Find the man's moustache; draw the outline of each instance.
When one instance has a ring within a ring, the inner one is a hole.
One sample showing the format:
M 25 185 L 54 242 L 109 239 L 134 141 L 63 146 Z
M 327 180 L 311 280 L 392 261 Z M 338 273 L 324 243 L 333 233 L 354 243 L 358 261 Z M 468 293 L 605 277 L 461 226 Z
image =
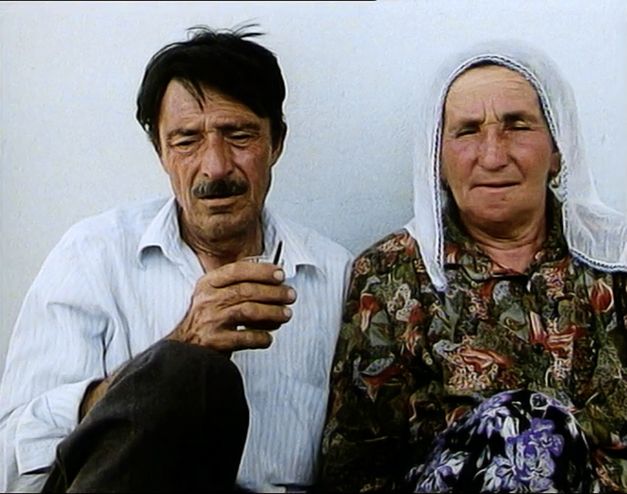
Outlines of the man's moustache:
M 198 184 L 191 190 L 195 198 L 202 199 L 223 198 L 243 194 L 248 191 L 248 186 L 246 182 L 228 179 L 219 179 L 221 180 L 209 181 L 205 181 Z

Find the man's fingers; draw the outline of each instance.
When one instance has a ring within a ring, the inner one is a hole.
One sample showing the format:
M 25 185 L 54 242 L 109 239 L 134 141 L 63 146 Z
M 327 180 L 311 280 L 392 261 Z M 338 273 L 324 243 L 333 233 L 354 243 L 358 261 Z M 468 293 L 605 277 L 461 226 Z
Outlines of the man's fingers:
M 225 326 L 234 328 L 241 325 L 249 327 L 258 327 L 266 329 L 276 329 L 291 318 L 292 312 L 290 308 L 280 305 L 265 304 L 253 302 L 244 302 L 226 309 L 225 314 Z
M 208 272 L 204 277 L 204 281 L 208 283 L 215 288 L 219 288 L 234 284 L 248 281 L 252 282 L 276 285 L 281 284 L 285 279 L 285 273 L 279 266 L 271 264 L 243 262 L 240 261 L 224 265 L 217 269 Z
M 260 302 L 258 303 L 290 304 L 294 302 L 296 298 L 296 293 L 294 289 L 286 285 L 267 285 L 259 283 L 244 282 L 231 285 L 222 289 L 221 297 L 223 297 L 223 304 L 226 306 L 235 305 L 245 301 Z
M 269 332 L 261 330 L 254 330 L 251 329 L 247 330 L 242 330 L 234 332 L 235 334 L 235 342 L 236 350 L 249 349 L 261 349 L 269 347 L 273 341 L 273 337 Z
M 248 349 L 264 349 L 269 347 L 273 341 L 273 337 L 268 331 L 251 329 L 232 331 L 223 331 L 212 339 L 211 347 L 218 351 L 226 352 L 230 352 Z

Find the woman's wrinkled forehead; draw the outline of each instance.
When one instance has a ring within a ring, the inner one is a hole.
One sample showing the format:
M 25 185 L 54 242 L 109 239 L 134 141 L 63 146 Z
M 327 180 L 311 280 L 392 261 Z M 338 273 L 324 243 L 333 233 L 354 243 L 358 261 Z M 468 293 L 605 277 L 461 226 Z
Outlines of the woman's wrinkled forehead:
M 472 63 L 462 64 L 462 66 L 452 73 L 447 82 L 443 97 L 441 103 L 444 107 L 448 95 L 452 88 L 457 85 L 461 79 L 468 79 L 469 76 L 478 75 L 485 72 L 480 69 L 497 69 L 491 72 L 502 72 L 506 74 L 509 72 L 527 81 L 540 100 L 540 96 L 537 89 L 539 83 L 534 77 L 530 77 L 530 73 L 521 70 L 516 66 L 500 63 L 490 60 L 484 60 Z
M 529 81 L 516 71 L 499 65 L 485 65 L 477 67 L 472 67 L 460 74 L 451 84 L 445 102 L 445 113 L 449 112 L 451 105 L 455 107 L 465 107 L 467 111 L 471 107 L 478 97 L 481 102 L 487 99 L 498 98 L 512 104 L 516 101 L 525 101 L 527 105 L 534 107 L 533 112 L 541 113 L 539 99 L 537 93 Z M 528 106 L 528 110 L 533 109 Z
M 449 76 L 441 93 L 441 97 L 439 102 L 440 108 L 440 118 L 443 120 L 446 101 L 450 90 L 454 83 L 464 75 L 471 71 L 485 67 L 501 67 L 519 75 L 527 81 L 537 96 L 540 109 L 554 141 L 556 131 L 554 122 L 551 117 L 550 106 L 547 96 L 542 84 L 529 68 L 522 63 L 518 61 L 495 55 L 491 55 L 483 57 L 474 57 L 459 65 Z

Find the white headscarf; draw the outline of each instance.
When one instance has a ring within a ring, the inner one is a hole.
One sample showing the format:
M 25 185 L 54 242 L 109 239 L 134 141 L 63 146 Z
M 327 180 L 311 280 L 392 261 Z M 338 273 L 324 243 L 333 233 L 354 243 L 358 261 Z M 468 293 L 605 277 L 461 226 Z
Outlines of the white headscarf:
M 549 188 L 562 204 L 563 231 L 571 254 L 587 264 L 602 271 L 627 271 L 627 221 L 624 216 L 601 202 L 594 187 L 590 168 L 586 161 L 574 97 L 570 85 L 565 81 L 552 61 L 544 54 L 519 42 L 497 41 L 480 45 L 455 57 L 440 69 L 425 105 L 414 167 L 414 217 L 405 227 L 418 243 L 427 271 L 436 289 L 442 291 L 446 289 L 446 279 L 444 274 L 443 233 L 443 203 L 445 195 L 440 178 L 440 160 L 444 102 L 451 84 L 461 73 L 478 64 L 491 63 L 509 68 L 519 73 L 529 81 L 537 92 L 547 124 L 561 155 L 561 167 L 556 179 L 551 181 Z

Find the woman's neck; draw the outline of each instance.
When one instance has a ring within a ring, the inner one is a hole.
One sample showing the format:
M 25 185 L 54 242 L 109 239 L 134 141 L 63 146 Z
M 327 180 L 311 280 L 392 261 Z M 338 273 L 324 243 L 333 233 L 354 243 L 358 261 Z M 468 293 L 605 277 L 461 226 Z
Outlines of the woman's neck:
M 463 222 L 469 235 L 493 261 L 506 268 L 524 273 L 532 261 L 534 256 L 540 249 L 546 239 L 547 233 L 546 217 L 544 214 L 533 222 L 514 228 L 510 226 L 494 226 L 487 228 L 473 225 Z

